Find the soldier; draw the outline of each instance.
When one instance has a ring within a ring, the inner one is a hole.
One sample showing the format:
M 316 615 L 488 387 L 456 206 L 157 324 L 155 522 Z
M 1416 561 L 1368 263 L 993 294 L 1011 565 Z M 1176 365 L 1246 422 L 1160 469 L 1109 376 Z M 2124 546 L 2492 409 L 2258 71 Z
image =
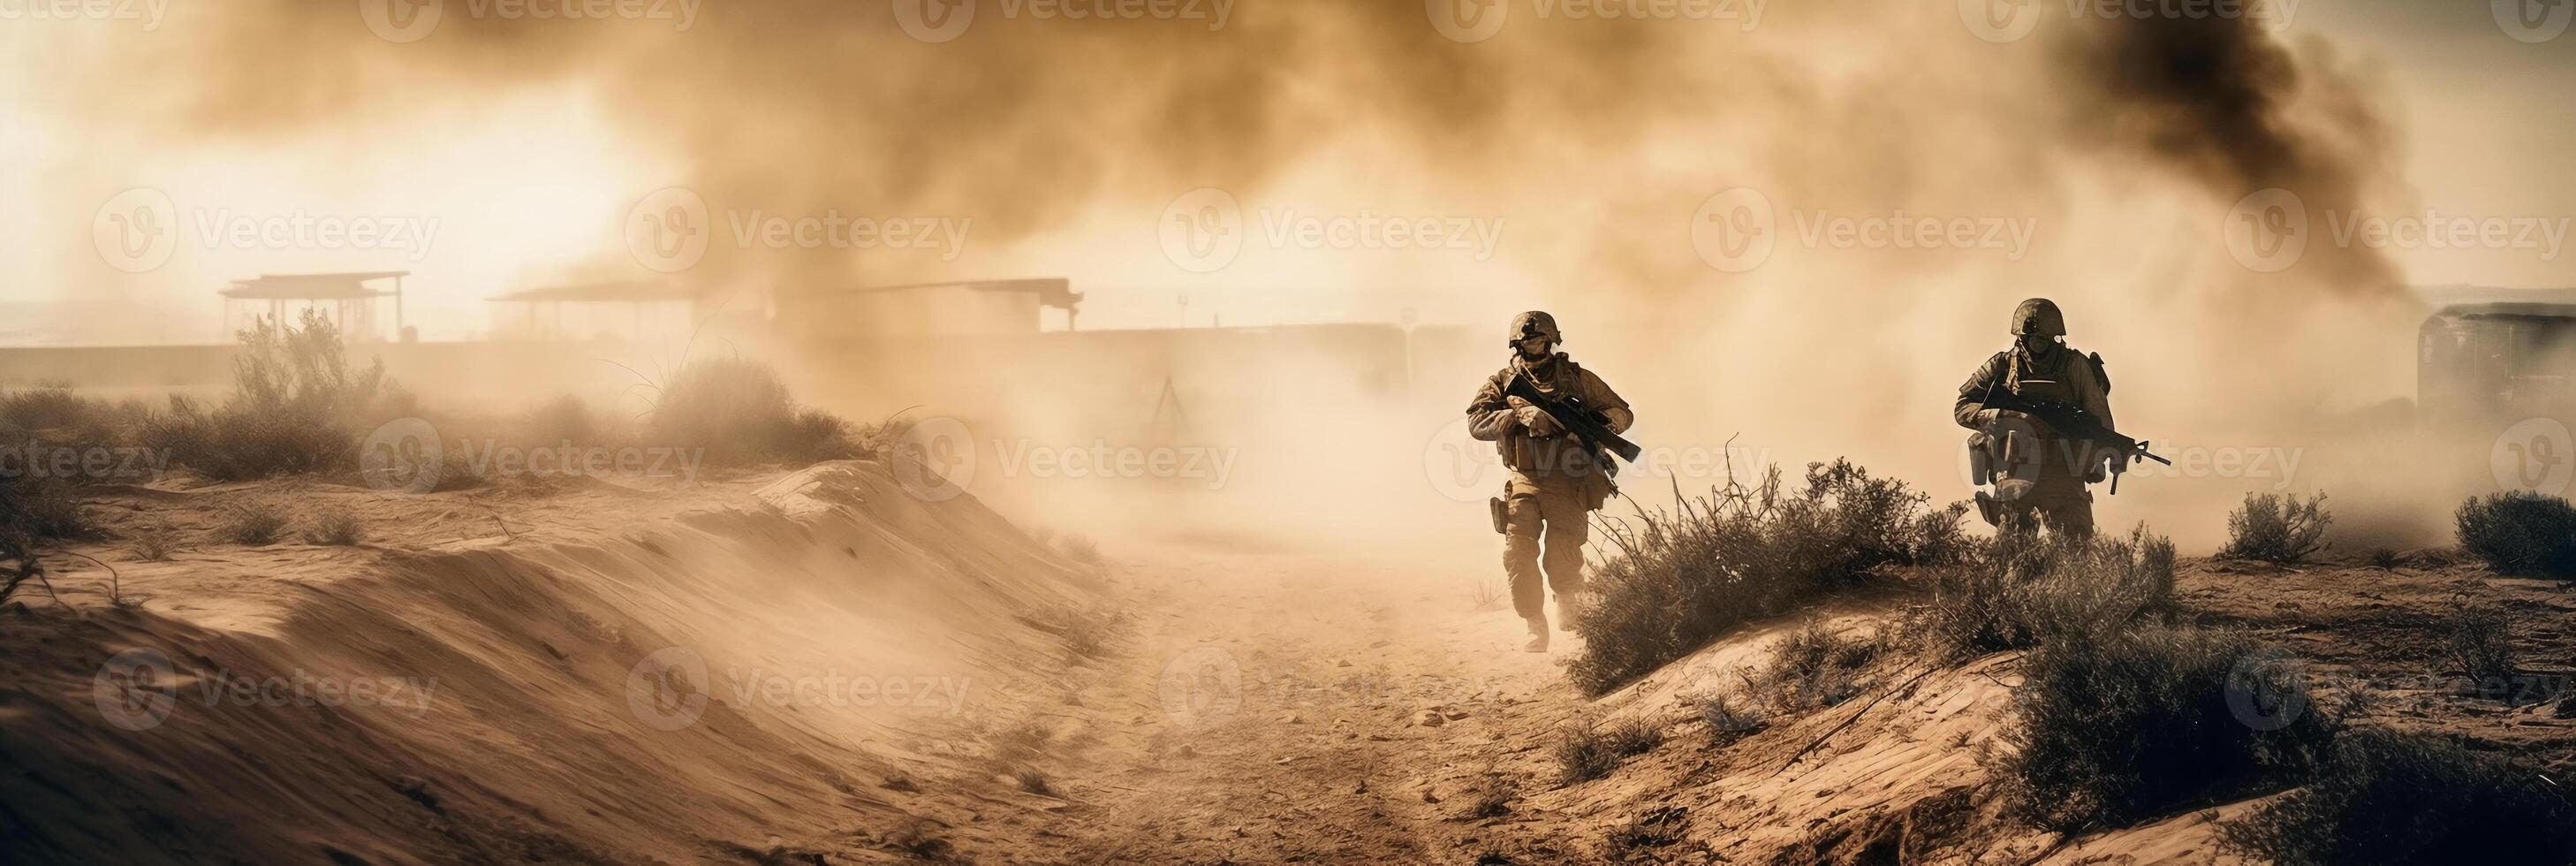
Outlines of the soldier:
M 1569 434 L 1558 420 L 1525 400 L 1505 393 L 1513 376 L 1525 373 L 1542 393 L 1575 397 L 1598 412 L 1612 432 L 1624 432 L 1634 421 L 1629 405 L 1598 377 L 1554 349 L 1563 339 L 1549 313 L 1532 311 L 1515 317 L 1509 341 L 1516 354 L 1509 365 L 1485 381 L 1467 410 L 1472 436 L 1495 443 L 1511 472 L 1503 502 L 1504 562 L 1516 609 L 1529 628 L 1528 652 L 1545 652 L 1550 638 L 1541 582 L 1542 553 L 1547 584 L 1556 591 L 1562 626 L 1570 631 L 1583 602 L 1583 545 L 1587 539 L 1589 513 L 1600 508 L 1612 491 L 1612 460 Z
M 2011 332 L 2018 340 L 2014 348 L 1992 355 L 1961 387 L 1953 410 L 1956 422 L 1974 431 L 1969 447 L 1984 450 L 1986 463 L 1995 467 L 1995 494 L 1978 491 L 1975 501 L 1986 522 L 2011 531 L 2034 529 L 2034 518 L 2041 518 L 2057 532 L 2089 537 L 2094 528 L 2088 484 L 2103 481 L 2121 455 L 2089 441 L 2060 437 L 2039 420 L 2023 412 L 1984 408 L 1997 388 L 2025 398 L 2047 399 L 2085 409 L 2107 429 L 2114 425 L 2107 398 L 2110 382 L 2099 354 L 2085 354 L 2062 342 L 2067 330 L 2060 309 L 2049 299 L 2033 298 L 2018 304 L 2012 315 Z

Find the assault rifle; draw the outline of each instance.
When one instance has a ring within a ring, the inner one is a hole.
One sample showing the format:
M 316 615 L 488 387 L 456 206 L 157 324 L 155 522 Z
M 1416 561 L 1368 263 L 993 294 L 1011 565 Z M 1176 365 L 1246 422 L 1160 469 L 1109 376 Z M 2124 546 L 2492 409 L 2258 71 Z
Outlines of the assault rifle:
M 1990 386 L 1981 405 L 1984 409 L 2019 412 L 2030 416 L 2042 423 L 2060 439 L 2086 441 L 2099 448 L 2110 452 L 2111 493 L 2116 494 L 2119 478 L 2128 465 L 2143 460 L 2151 460 L 2170 467 L 2172 461 L 2151 452 L 2149 443 L 2126 436 L 2112 429 L 2083 407 L 2051 399 L 2021 396 L 2006 388 Z
M 1525 371 L 1515 371 L 1506 387 L 1506 395 L 1521 398 L 1553 418 L 1572 435 L 1589 447 L 1615 454 L 1626 461 L 1636 462 L 1643 449 L 1610 429 L 1607 416 L 1599 410 L 1588 406 L 1579 398 L 1571 395 L 1553 396 L 1539 390 Z

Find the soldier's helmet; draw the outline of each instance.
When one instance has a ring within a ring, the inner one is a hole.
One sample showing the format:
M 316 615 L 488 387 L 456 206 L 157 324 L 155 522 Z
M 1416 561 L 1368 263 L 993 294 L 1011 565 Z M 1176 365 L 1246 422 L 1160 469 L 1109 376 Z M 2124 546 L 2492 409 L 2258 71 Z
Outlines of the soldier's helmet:
M 1516 346 L 1520 343 L 1533 337 L 1544 337 L 1553 343 L 1563 343 L 1563 338 L 1552 315 L 1542 311 L 1530 311 L 1517 315 L 1512 323 L 1509 343 Z
M 2053 301 L 2045 298 L 2033 298 L 2021 302 L 2012 313 L 2011 333 L 2016 336 L 2035 334 L 2043 336 L 2067 336 L 2067 330 L 2061 310 Z

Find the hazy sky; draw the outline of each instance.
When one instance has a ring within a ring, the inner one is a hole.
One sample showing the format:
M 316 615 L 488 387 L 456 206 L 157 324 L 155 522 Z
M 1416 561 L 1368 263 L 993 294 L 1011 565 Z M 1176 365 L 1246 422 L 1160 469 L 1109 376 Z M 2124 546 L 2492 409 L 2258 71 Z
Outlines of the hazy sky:
M 578 83 L 551 83 L 472 103 L 406 93 L 399 80 L 351 84 L 383 88 L 364 118 L 316 125 L 286 141 L 171 134 L 166 126 L 128 122 L 176 110 L 169 93 L 187 84 L 130 74 L 107 110 L 74 83 L 117 73 L 135 49 L 184 55 L 222 4 L 136 1 L 91 7 L 109 12 L 66 20 L 30 11 L 47 3 L 0 2 L 0 43 L 10 79 L 0 90 L 0 232 L 19 242 L 0 272 L 0 341 L 41 320 L 28 303 L 108 304 L 130 311 L 113 322 L 124 339 L 196 341 L 220 337 L 212 293 L 230 278 L 296 270 L 399 269 L 414 270 L 412 314 L 429 338 L 465 338 L 486 327 L 484 297 L 532 284 L 600 275 L 599 261 L 618 259 L 620 221 L 659 178 L 683 176 L 682 158 L 648 130 L 626 129 Z M 2576 34 L 2518 42 L 2489 3 L 2303 0 L 2286 5 L 2291 39 L 2317 38 L 2333 46 L 2337 63 L 2379 80 L 2403 149 L 2400 165 L 2423 215 L 2565 223 L 2576 211 L 2576 170 L 2567 159 L 2576 136 Z M 1087 325 L 1169 324 L 1181 295 L 1232 280 L 1340 283 L 1294 308 L 1327 318 L 1387 318 L 1396 302 L 1330 301 L 1360 287 L 1483 280 L 1505 265 L 1483 259 L 1430 269 L 1349 255 L 1283 268 L 1238 269 L 1215 278 L 1178 271 L 1161 257 L 1101 255 L 1100 237 L 1081 221 L 1040 237 L 1032 252 L 905 258 L 902 273 L 968 277 L 1060 270 L 1097 289 Z M 2576 287 L 2576 252 L 2417 249 L 2396 253 L 2410 282 Z M 99 219 L 119 192 L 138 186 L 176 198 L 183 239 L 169 259 L 132 273 L 100 250 Z M 224 240 L 246 221 L 290 220 L 299 214 L 375 223 L 365 229 L 394 236 L 371 250 Z M 1330 171 L 1340 183 L 1396 188 L 1401 177 L 1375 177 L 1364 159 Z M 341 3 L 319 3 L 312 14 L 350 18 L 350 40 L 373 40 Z M 1244 317 L 1300 315 L 1244 302 Z M 1800 10 L 1783 3 L 1766 14 L 1788 20 Z M 695 26 L 719 26 L 716 9 Z M 2043 0 L 2064 15 L 2066 0 Z

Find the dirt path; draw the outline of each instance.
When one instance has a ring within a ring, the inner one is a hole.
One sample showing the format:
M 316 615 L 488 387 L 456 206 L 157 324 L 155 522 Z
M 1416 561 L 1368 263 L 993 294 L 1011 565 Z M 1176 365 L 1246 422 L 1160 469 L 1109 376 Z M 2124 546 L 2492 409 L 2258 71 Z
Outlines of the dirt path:
M 1571 719 L 1583 704 L 1555 666 L 1580 640 L 1561 632 L 1555 654 L 1521 653 L 1519 622 L 1505 609 L 1478 610 L 1470 584 L 1480 562 L 1438 563 L 1280 554 L 1165 555 L 1134 565 L 1131 577 L 1143 612 L 1124 648 L 1071 693 L 1080 705 L 1065 707 L 1057 786 L 1070 802 L 1056 838 L 1018 844 L 998 839 L 997 857 L 1012 860 L 1247 862 L 1470 862 L 1490 850 L 1525 862 L 1563 858 L 1559 844 L 1522 822 L 1470 815 L 1493 776 L 1509 791 L 1546 770 L 1542 733 Z

